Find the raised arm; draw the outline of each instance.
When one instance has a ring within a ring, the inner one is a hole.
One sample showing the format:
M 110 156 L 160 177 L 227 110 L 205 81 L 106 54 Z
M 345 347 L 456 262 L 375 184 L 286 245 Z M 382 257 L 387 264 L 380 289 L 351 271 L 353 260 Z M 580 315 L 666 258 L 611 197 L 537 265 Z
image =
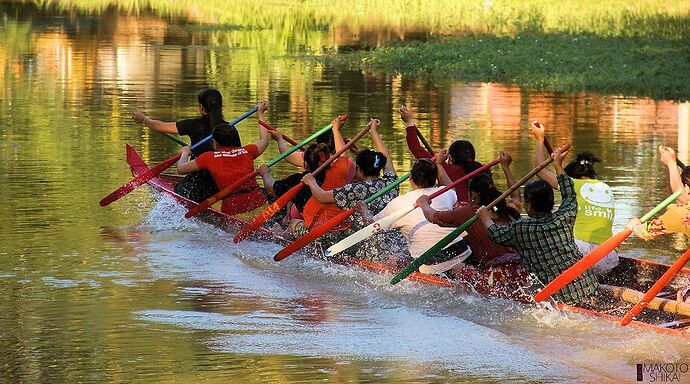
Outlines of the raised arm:
M 671 148 L 660 144 L 659 151 L 661 160 L 668 168 L 671 190 L 676 191 L 682 188 L 684 192 L 676 199 L 684 205 L 690 201 L 690 197 L 687 191 L 684 187 L 676 161 L 677 157 L 675 151 Z
M 515 185 L 516 181 L 509 166 L 512 162 L 512 156 L 503 150 L 501 150 L 499 156 L 501 166 L 503 171 L 506 178 L 507 187 L 510 188 Z M 519 188 L 516 188 L 511 194 L 509 203 L 515 208 L 517 212 L 521 212 L 521 194 Z
M 406 141 L 411 152 L 416 159 L 425 158 L 431 158 L 433 154 L 424 149 L 419 141 L 417 134 L 417 129 L 413 113 L 405 106 L 401 106 L 398 110 L 400 114 L 401 119 L 404 123 L 406 128 Z
M 258 153 L 261 154 L 267 149 L 271 135 L 267 129 L 260 124 L 259 125 L 259 131 L 260 139 L 254 143 L 258 149 Z M 268 103 L 265 99 L 257 103 L 257 114 L 260 121 L 266 122 L 263 113 L 268 109 Z
M 340 131 L 341 125 L 340 116 L 338 117 L 332 121 L 332 126 L 333 126 L 332 130 L 335 149 L 336 152 L 340 151 L 345 145 L 345 142 L 341 132 Z
M 308 174 L 304 176 L 302 181 L 310 188 L 313 197 L 322 204 L 335 203 L 334 195 L 332 190 L 326 191 L 321 188 L 312 174 L 308 172 Z
M 164 122 L 159 120 L 155 120 L 149 117 L 140 111 L 136 111 L 132 113 L 132 119 L 137 123 L 142 124 L 155 131 L 163 133 L 179 134 L 177 127 L 175 122 Z
M 377 130 L 381 123 L 378 118 L 373 118 L 368 122 L 371 127 L 369 131 L 375 146 L 376 150 L 382 153 L 387 158 L 386 164 L 384 168 L 384 172 L 390 172 L 395 173 L 394 165 L 393 160 L 385 144 L 382 140 Z
M 258 169 L 258 171 L 263 180 L 265 190 L 269 197 L 277 197 L 273 188 L 275 181 L 270 173 L 270 169 L 266 164 L 262 164 Z
M 444 164 L 449 156 L 447 150 L 440 150 L 436 155 L 434 160 L 437 166 L 437 177 L 440 185 L 448 185 L 452 182 L 445 170 Z
M 181 156 L 177 164 L 178 173 L 182 174 L 186 174 L 194 172 L 199 170 L 199 168 L 194 160 L 190 160 L 191 150 L 190 146 L 183 147 L 181 152 Z
M 544 126 L 535 120 L 530 125 L 531 133 L 536 138 L 535 167 L 542 163 L 546 158 L 544 144 Z M 547 182 L 552 188 L 557 189 L 558 185 L 555 174 L 545 168 L 544 168 L 536 175 L 541 179 Z

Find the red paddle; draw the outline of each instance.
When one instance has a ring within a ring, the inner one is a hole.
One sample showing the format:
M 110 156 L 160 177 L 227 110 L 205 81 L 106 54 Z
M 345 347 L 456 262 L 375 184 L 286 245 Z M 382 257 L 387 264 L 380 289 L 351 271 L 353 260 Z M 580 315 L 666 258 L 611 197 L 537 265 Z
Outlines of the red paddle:
M 293 199 L 305 185 L 302 181 L 294 187 L 284 194 L 268 207 L 248 224 L 243 227 L 239 233 L 235 236 L 233 240 L 235 243 L 239 243 L 257 229 L 266 221 Z M 353 138 L 311 174 L 315 176 L 324 170 L 343 153 L 349 149 L 352 145 L 369 131 L 369 125 L 363 129 Z
M 118 200 L 139 186 L 147 182 L 158 175 L 178 161 L 182 154 L 177 154 L 152 168 L 138 175 L 131 180 L 99 201 L 100 206 L 106 206 Z M 257 111 L 257 107 L 253 107 L 247 112 L 228 124 L 235 125 Z M 209 136 L 198 142 L 192 146 L 193 150 L 206 144 L 213 138 L 210 134 Z
M 253 179 L 257 176 L 259 171 L 255 170 L 231 184 L 226 186 L 218 192 L 201 203 L 188 210 L 184 218 L 190 218 L 204 211 L 209 207 L 218 201 L 224 198 L 232 192 L 240 187 L 248 181 Z M 267 163 L 265 164 L 269 167 L 274 165 L 299 149 L 320 135 L 331 129 L 332 125 L 328 125 L 301 142 L 279 155 Z M 270 130 L 276 130 L 267 123 L 260 121 L 261 125 Z M 346 114 L 340 117 L 342 122 L 343 121 L 348 118 Z M 283 135 L 286 140 L 292 143 L 292 140 Z
M 648 304 L 675 276 L 684 266 L 690 259 L 690 248 L 666 271 L 652 287 L 648 290 L 640 301 L 626 314 L 621 322 L 622 327 L 629 324 Z

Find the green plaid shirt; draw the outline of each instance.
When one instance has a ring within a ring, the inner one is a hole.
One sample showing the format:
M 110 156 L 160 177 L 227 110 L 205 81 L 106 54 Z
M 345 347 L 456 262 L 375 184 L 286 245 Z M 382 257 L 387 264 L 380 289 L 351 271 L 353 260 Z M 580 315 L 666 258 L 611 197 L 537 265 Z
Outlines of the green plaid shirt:
M 557 177 L 563 202 L 555 213 L 549 213 L 536 217 L 518 220 L 504 226 L 493 224 L 488 229 L 488 237 L 496 243 L 514 247 L 522 257 L 527 270 L 535 275 L 545 284 L 551 281 L 583 257 L 575 244 L 573 232 L 577 209 L 577 203 L 573 180 L 564 173 Z M 588 270 L 553 296 L 556 300 L 568 303 L 577 303 L 586 301 L 597 289 L 597 281 L 592 271 Z

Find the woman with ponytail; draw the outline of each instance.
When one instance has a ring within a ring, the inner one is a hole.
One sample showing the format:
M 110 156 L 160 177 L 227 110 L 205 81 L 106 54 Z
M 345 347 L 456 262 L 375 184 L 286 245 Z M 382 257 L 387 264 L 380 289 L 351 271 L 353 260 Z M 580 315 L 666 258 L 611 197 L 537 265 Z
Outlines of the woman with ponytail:
M 321 204 L 335 204 L 339 209 L 344 210 L 351 208 L 360 200 L 364 200 L 397 179 L 396 174 L 390 155 L 377 130 L 381 123 L 379 119 L 373 117 L 368 124 L 370 128 L 369 132 L 376 147 L 376 151 L 369 149 L 362 150 L 357 155 L 355 161 L 355 170 L 354 182 L 331 190 L 324 190 L 315 181 L 312 176 L 305 177 L 304 181 L 310 188 L 315 199 Z M 396 187 L 371 203 L 370 210 L 375 214 L 382 210 L 387 204 L 399 194 L 399 188 Z
M 268 146 L 270 135 L 281 135 L 277 130 L 269 133 L 267 129 L 260 125 L 260 139 L 255 143 L 242 146 L 239 134 L 235 127 L 223 121 L 217 122 L 212 115 L 210 121 L 215 124 L 212 131 L 213 140 L 212 141 L 213 151 L 203 153 L 195 159 L 190 159 L 191 150 L 189 146 L 183 148 L 181 157 L 178 163 L 178 173 L 186 174 L 205 169 L 209 171 L 218 187 L 222 189 L 254 171 L 254 160 L 264 152 Z M 248 212 L 265 204 L 266 200 L 264 192 L 258 185 L 256 180 L 252 178 L 232 193 L 224 198 L 221 209 L 226 214 L 233 215 Z M 263 113 L 268 107 L 268 102 L 260 101 L 257 105 L 257 112 L 259 120 L 264 121 Z
M 602 161 L 590 152 L 579 152 L 575 159 L 566 165 L 564 169 L 566 175 L 573 179 L 577 201 L 577 214 L 574 229 L 575 242 L 583 256 L 588 254 L 606 240 L 613 236 L 612 228 L 615 212 L 615 206 L 613 192 L 609 185 L 597 179 L 598 176 L 594 168 L 595 163 Z M 592 267 L 593 272 L 597 275 L 604 275 L 619 264 L 619 259 L 616 250 L 612 252 Z M 544 132 L 543 124 L 537 127 L 533 122 L 530 129 L 537 140 L 535 165 L 543 162 L 547 156 L 544 152 L 544 146 L 538 143 L 543 142 Z M 558 189 L 556 174 L 544 168 L 537 176 L 546 182 L 554 189 Z
M 471 218 L 480 206 L 486 206 L 502 194 L 495 186 L 490 177 L 482 173 L 471 179 L 468 186 L 469 192 L 466 198 L 468 202 L 457 204 L 452 210 L 438 211 L 431 207 L 428 196 L 424 195 L 419 198 L 417 202 L 427 220 L 442 227 L 458 227 Z M 488 237 L 487 232 L 481 223 L 475 223 L 467 229 L 469 242 L 472 254 L 467 262 L 478 266 L 483 269 L 507 263 L 516 262 L 520 260 L 515 250 L 509 247 L 493 243 Z M 500 225 L 505 225 L 520 218 L 521 206 L 520 192 L 517 190 L 511 194 L 509 201 L 504 200 L 497 204 L 491 214 L 493 221 Z M 512 161 L 512 157 L 504 151 L 500 151 L 500 161 L 508 187 L 514 186 L 515 180 L 509 167 Z
M 181 120 L 174 122 L 167 122 L 153 119 L 139 111 L 132 112 L 132 117 L 135 122 L 142 124 L 158 132 L 190 136 L 192 146 L 210 135 L 214 126 L 225 121 L 222 112 L 222 95 L 217 89 L 208 88 L 201 91 L 198 96 L 199 109 L 200 117 Z M 206 169 L 189 174 L 175 186 L 175 193 L 199 203 L 216 193 L 218 189 L 210 173 Z M 197 157 L 203 153 L 213 150 L 210 142 L 194 150 L 193 156 Z

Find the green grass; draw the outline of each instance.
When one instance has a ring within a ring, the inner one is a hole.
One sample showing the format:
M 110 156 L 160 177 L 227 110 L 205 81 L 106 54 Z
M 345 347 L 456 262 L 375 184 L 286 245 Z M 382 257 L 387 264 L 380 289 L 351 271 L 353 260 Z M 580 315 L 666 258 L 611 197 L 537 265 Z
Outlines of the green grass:
M 472 82 L 491 82 L 513 84 L 537 90 L 578 92 L 582 91 L 609 94 L 619 94 L 645 96 L 661 99 L 690 100 L 690 40 L 681 38 L 641 37 L 604 37 L 591 34 L 539 33 L 525 33 L 514 37 L 485 35 L 461 38 L 447 41 L 411 42 L 394 44 L 367 52 L 363 51 L 328 55 L 319 59 L 338 68 L 355 69 L 437 79 L 451 79 Z

